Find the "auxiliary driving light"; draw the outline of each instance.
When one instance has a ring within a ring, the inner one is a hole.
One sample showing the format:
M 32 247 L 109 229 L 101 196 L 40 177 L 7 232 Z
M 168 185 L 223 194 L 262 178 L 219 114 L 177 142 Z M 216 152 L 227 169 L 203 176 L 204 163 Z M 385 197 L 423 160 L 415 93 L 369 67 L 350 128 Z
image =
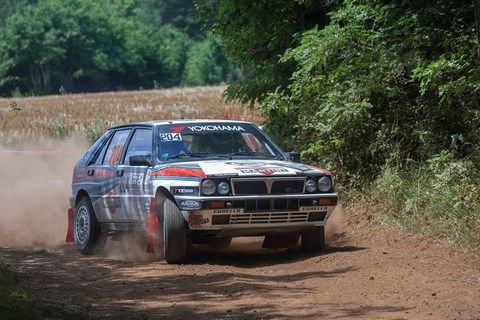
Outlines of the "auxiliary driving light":
M 306 191 L 310 193 L 312 193 L 316 191 L 317 190 L 317 186 L 316 182 L 312 179 L 308 179 L 310 180 L 307 180 L 306 185 Z
M 228 183 L 226 182 L 220 182 L 217 187 L 217 190 L 220 195 L 226 195 L 230 192 L 230 188 Z

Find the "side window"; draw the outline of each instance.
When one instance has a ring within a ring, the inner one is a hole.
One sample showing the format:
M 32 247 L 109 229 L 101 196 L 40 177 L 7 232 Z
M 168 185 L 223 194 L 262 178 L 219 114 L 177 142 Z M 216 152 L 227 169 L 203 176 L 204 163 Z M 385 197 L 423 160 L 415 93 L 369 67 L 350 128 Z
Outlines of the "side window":
M 96 165 L 102 164 L 103 159 L 107 148 L 109 144 L 108 141 L 106 141 L 103 146 L 101 150 L 99 151 L 97 156 L 94 162 Z
M 129 161 L 130 156 L 137 155 L 143 155 L 152 153 L 152 139 L 153 135 L 151 129 L 137 129 L 133 135 L 128 147 L 124 163 L 128 165 L 130 164 Z
M 115 165 L 119 163 L 121 156 L 123 148 L 126 142 L 130 132 L 130 129 L 126 130 L 120 130 L 115 132 L 109 144 L 104 156 L 103 160 L 103 164 L 111 165 Z
M 104 154 L 104 150 L 106 149 L 110 135 L 111 131 L 107 131 L 104 135 L 95 142 L 89 150 L 88 152 L 90 153 L 88 164 L 89 165 L 95 164 L 99 162 L 98 160 L 100 156 Z

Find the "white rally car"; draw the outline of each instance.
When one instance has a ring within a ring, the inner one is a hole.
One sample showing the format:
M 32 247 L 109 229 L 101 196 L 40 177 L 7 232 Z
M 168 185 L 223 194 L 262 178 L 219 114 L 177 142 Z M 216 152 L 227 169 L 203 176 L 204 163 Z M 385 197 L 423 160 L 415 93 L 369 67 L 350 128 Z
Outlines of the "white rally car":
M 307 250 L 321 250 L 324 246 L 324 225 L 338 202 L 330 172 L 320 168 L 298 163 L 298 153 L 284 153 L 265 133 L 252 123 L 237 121 L 211 120 L 177 120 L 172 121 L 155 121 L 122 125 L 111 128 L 88 150 L 75 166 L 70 199 L 68 241 L 74 242 L 81 253 L 91 254 L 105 246 L 108 235 L 121 232 L 141 231 L 147 235 L 147 250 L 151 251 L 160 246 L 168 263 L 181 263 L 186 261 L 189 243 L 209 243 L 219 246 L 228 246 L 233 236 L 265 236 L 263 246 L 270 248 L 294 246 L 301 236 L 302 247 Z

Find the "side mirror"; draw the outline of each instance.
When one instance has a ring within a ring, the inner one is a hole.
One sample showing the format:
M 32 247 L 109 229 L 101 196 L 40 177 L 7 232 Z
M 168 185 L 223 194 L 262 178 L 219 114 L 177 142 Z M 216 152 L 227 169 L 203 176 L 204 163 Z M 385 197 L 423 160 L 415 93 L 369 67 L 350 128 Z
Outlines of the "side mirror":
M 152 165 L 152 158 L 151 154 L 144 154 L 140 155 L 134 155 L 129 157 L 129 162 L 131 166 L 144 166 L 151 167 Z
M 293 151 L 291 152 L 286 152 L 287 158 L 287 160 L 294 162 L 300 162 L 300 153 Z

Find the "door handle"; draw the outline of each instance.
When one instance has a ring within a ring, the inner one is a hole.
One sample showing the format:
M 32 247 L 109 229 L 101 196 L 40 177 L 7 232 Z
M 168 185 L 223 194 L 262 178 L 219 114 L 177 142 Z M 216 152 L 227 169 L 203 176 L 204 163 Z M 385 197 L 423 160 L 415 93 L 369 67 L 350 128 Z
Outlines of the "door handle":
M 120 169 L 116 171 L 117 178 L 118 177 L 122 177 L 124 173 L 124 170 L 122 169 Z
M 87 176 L 93 176 L 94 174 L 94 169 L 88 169 L 87 172 Z

